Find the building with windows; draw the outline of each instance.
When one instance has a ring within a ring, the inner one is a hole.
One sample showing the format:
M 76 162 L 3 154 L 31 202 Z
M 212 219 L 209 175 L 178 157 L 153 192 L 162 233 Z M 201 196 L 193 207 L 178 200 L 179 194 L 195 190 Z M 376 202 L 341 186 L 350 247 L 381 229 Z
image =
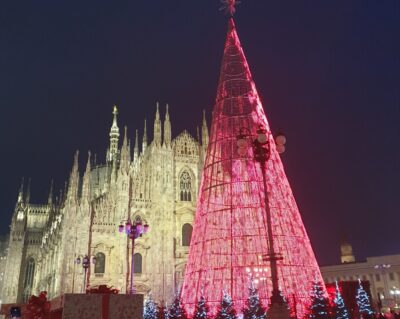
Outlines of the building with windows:
M 2 250 L 4 259 L 0 260 L 0 269 L 3 274 L 0 299 L 5 303 L 26 301 L 30 295 L 46 290 L 51 298 L 63 293 L 84 292 L 84 269 L 77 259 L 88 255 L 97 262 L 91 265 L 87 274 L 87 280 L 91 286 L 102 284 L 113 286 L 125 293 L 129 285 L 132 246 L 127 236 L 118 232 L 118 226 L 129 220 L 147 222 L 151 230 L 145 235 L 135 240 L 134 257 L 134 282 L 136 290 L 141 293 L 151 292 L 156 302 L 169 301 L 181 284 L 190 243 L 200 175 L 203 165 L 205 150 L 208 144 L 208 130 L 204 115 L 200 137 L 194 138 L 185 130 L 172 139 L 170 116 L 167 105 L 162 126 L 158 103 L 154 125 L 153 141 L 148 142 L 145 122 L 141 145 L 136 131 L 135 143 L 132 149 L 126 126 L 121 144 L 117 116 L 118 110 L 114 106 L 109 145 L 104 163 L 99 163 L 89 153 L 85 169 L 81 170 L 78 163 L 78 151 L 75 155 L 71 174 L 64 190 L 54 197 L 52 187 L 46 204 L 31 203 L 29 187 L 25 188 L 23 183 L 19 192 L 12 220 L 9 241 Z
M 377 306 L 380 299 L 383 307 L 388 308 L 399 308 L 400 304 L 400 255 L 389 255 L 385 256 L 369 257 L 363 262 L 356 262 L 353 254 L 351 245 L 348 242 L 341 245 L 341 259 L 342 263 L 338 265 L 326 266 L 321 267 L 321 272 L 324 279 L 325 283 L 333 283 L 336 281 L 354 281 L 360 279 L 364 281 L 369 281 L 371 294 L 374 304 Z

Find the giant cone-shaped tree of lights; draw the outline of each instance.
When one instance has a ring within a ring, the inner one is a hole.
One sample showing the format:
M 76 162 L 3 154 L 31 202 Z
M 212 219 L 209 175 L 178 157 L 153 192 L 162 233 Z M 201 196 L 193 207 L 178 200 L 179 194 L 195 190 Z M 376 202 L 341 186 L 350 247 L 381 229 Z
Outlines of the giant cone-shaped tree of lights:
M 269 201 L 272 223 L 272 233 L 274 240 L 274 251 L 282 254 L 283 260 L 277 261 L 277 271 L 280 289 L 292 308 L 295 301 L 298 318 L 303 317 L 310 302 L 309 297 L 310 288 L 316 274 L 319 281 L 323 282 L 313 251 L 280 159 L 259 97 L 236 31 L 234 20 L 230 18 L 213 116 L 211 134 L 206 156 L 189 255 L 182 291 L 182 300 L 189 313 L 193 314 L 197 301 L 203 293 L 210 307 L 210 312 L 215 313 L 221 299 L 222 290 L 226 289 L 232 297 L 236 309 L 239 314 L 246 304 L 249 273 L 260 267 L 268 273 L 267 278 L 258 285 L 260 299 L 264 305 L 269 305 L 272 289 L 270 277 L 270 262 L 262 260 L 261 256 L 268 253 L 268 239 L 265 203 Z M 259 162 L 255 161 L 253 151 L 250 145 L 257 136 L 257 131 L 260 126 L 267 130 L 272 155 L 266 164 L 266 181 L 269 195 L 265 202 L 262 170 Z M 237 137 L 241 129 L 250 132 L 248 152 L 244 155 L 239 155 L 237 148 Z

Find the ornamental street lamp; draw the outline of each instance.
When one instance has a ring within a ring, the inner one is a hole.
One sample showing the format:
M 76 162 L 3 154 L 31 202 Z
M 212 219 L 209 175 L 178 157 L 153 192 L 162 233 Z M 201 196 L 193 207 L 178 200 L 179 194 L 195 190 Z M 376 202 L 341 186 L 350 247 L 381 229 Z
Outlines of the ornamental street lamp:
M 285 302 L 279 288 L 278 274 L 277 269 L 277 261 L 283 259 L 282 255 L 275 251 L 274 244 L 274 239 L 272 233 L 271 211 L 269 206 L 268 191 L 266 179 L 266 163 L 270 158 L 271 152 L 269 138 L 265 129 L 261 125 L 257 131 L 257 138 L 254 139 L 249 129 L 245 128 L 241 128 L 237 138 L 238 154 L 241 156 L 245 156 L 248 151 L 248 140 L 251 139 L 251 148 L 252 146 L 254 160 L 260 163 L 262 173 L 264 192 L 264 204 L 266 217 L 268 237 L 268 253 L 263 256 L 263 260 L 271 262 L 270 263 L 272 287 L 271 306 L 278 305 L 280 306 L 285 305 Z M 278 145 L 282 145 L 279 150 L 281 154 L 285 150 L 284 145 L 286 141 L 284 135 L 280 135 L 276 138 L 280 140 Z
M 125 223 L 123 222 L 119 225 L 118 229 L 120 233 L 125 233 L 126 235 L 132 242 L 131 264 L 130 285 L 129 294 L 131 295 L 135 294 L 134 283 L 134 251 L 135 239 L 136 239 L 149 231 L 149 226 L 147 222 L 145 222 L 143 226 L 143 224 L 141 220 L 136 220 L 136 221 L 132 223 L 130 219 L 130 217 Z
M 88 255 L 84 255 L 83 257 L 79 256 L 75 259 L 75 263 L 79 265 L 82 264 L 82 266 L 84 270 L 84 278 L 83 282 L 82 293 L 84 293 L 88 285 L 89 287 L 89 283 L 85 282 L 87 281 L 87 272 L 90 266 L 91 262 L 94 264 L 96 264 L 96 260 L 97 261 L 95 256 L 89 257 Z

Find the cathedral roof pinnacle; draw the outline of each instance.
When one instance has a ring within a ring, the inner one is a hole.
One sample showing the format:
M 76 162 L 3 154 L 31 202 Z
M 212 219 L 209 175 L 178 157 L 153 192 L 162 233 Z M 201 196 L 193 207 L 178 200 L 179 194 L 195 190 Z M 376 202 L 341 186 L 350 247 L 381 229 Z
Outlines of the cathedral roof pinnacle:
M 166 111 L 165 120 L 169 120 L 169 105 L 167 102 L 166 107 Z
M 19 203 L 23 202 L 23 198 L 24 182 L 24 177 L 22 177 L 21 183 L 18 196 L 17 202 Z
M 49 190 L 48 203 L 50 206 L 53 202 L 53 193 L 54 181 L 55 180 L 51 179 L 50 188 Z

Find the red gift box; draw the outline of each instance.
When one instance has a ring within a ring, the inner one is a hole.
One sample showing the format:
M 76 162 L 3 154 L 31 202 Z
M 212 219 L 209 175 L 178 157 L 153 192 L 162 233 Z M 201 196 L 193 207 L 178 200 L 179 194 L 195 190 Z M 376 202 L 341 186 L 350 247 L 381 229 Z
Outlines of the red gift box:
M 66 294 L 51 301 L 51 319 L 116 319 L 141 319 L 143 316 L 143 295 L 127 295 L 111 294 L 94 293 L 90 294 Z

